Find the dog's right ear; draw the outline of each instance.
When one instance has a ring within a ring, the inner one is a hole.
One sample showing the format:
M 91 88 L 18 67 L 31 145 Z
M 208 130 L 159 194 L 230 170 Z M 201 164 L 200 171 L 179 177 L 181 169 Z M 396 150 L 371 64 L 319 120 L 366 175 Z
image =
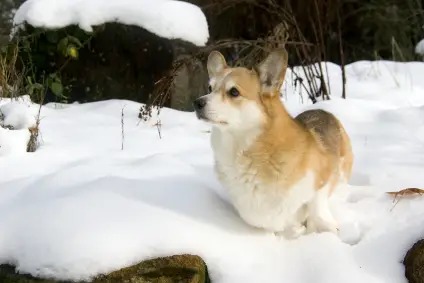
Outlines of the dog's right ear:
M 213 51 L 209 54 L 208 58 L 207 65 L 208 72 L 210 77 L 214 77 L 218 73 L 228 67 L 225 59 L 223 55 L 218 51 Z

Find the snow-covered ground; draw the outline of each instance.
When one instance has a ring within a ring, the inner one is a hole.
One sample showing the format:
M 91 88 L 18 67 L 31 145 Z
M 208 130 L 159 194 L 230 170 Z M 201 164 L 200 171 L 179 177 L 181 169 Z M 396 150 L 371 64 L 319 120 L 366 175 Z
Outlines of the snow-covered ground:
M 424 187 L 424 63 L 397 63 L 381 61 L 377 62 L 358 62 L 347 66 L 347 101 L 339 98 L 341 91 L 340 68 L 332 63 L 328 65 L 333 100 L 312 105 L 300 103 L 289 71 L 284 89 L 284 101 L 292 114 L 313 107 L 325 108 L 340 117 L 352 139 L 355 159 L 351 186 L 334 196 L 331 205 L 340 226 L 340 237 L 327 233 L 308 235 L 292 241 L 278 239 L 273 235 L 247 226 L 225 200 L 225 193 L 213 175 L 208 126 L 196 119 L 194 114 L 165 109 L 160 116 L 162 139 L 158 134 L 155 116 L 151 121 L 138 123 L 137 115 L 140 104 L 115 100 L 92 103 L 65 105 L 49 104 L 41 109 L 41 128 L 42 146 L 34 153 L 25 153 L 23 148 L 12 151 L 5 150 L 0 157 L 0 263 L 14 263 L 20 272 L 63 279 L 85 279 L 100 273 L 105 273 L 153 257 L 184 253 L 198 254 L 205 259 L 214 283 L 278 283 L 282 282 L 303 283 L 405 283 L 402 260 L 408 248 L 417 240 L 424 237 L 424 197 L 404 198 L 394 207 L 393 198 L 384 193 L 411 187 Z M 9 108 L 9 123 L 33 122 L 26 113 L 19 116 L 4 99 L 0 109 Z M 124 150 L 121 150 L 121 110 L 124 105 Z M 1 133 L 0 140 L 2 144 L 9 135 Z M 29 108 L 32 114 L 37 113 L 38 105 Z

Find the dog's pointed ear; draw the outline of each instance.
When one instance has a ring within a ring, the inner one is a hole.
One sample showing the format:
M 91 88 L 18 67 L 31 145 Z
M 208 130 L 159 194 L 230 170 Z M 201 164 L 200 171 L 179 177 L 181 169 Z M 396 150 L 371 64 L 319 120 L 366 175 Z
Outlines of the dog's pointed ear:
M 288 56 L 287 52 L 284 48 L 280 48 L 271 52 L 259 65 L 257 68 L 258 71 L 263 92 L 273 93 L 273 92 L 277 91 L 279 92 L 284 80 L 288 64 Z
M 218 51 L 213 51 L 209 54 L 208 58 L 207 65 L 208 72 L 210 77 L 217 76 L 215 75 L 228 67 L 225 59 L 223 55 Z

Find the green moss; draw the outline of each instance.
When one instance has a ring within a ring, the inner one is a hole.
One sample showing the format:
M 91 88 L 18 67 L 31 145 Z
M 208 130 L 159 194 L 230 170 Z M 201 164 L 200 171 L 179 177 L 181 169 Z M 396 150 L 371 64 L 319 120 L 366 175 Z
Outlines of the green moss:
M 176 256 L 165 257 L 147 260 L 133 266 L 116 271 L 106 275 L 102 275 L 95 278 L 91 283 L 210 283 L 207 267 L 203 260 L 200 257 L 192 255 L 174 255 Z M 14 267 L 9 265 L 0 265 L 0 283 L 68 283 L 68 282 L 34 278 L 32 276 L 21 274 L 17 274 Z
M 102 276 L 95 279 L 92 283 L 119 283 L 175 283 L 203 283 L 210 282 L 208 276 L 206 265 L 200 257 L 189 255 L 181 255 L 175 256 L 161 258 L 145 261 L 136 265 L 113 272 L 106 276 Z
M 14 267 L 10 265 L 0 265 L 0 282 L 3 283 L 55 283 L 55 281 L 49 280 L 38 279 L 26 274 L 17 274 L 15 271 L 15 267 Z
M 408 280 L 408 282 L 413 283 L 424 283 L 424 238 L 415 243 L 407 253 L 404 259 L 405 271 L 405 275 Z

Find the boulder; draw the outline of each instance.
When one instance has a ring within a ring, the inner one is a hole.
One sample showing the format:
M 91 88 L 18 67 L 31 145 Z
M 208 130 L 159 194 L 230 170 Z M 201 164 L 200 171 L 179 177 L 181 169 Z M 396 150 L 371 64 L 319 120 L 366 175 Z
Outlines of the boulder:
M 405 275 L 408 280 L 408 282 L 413 283 L 424 283 L 424 239 L 421 239 L 412 246 L 408 251 L 404 259 L 403 263 L 405 267 Z
M 207 267 L 205 263 L 200 257 L 193 255 L 173 255 L 175 256 L 164 257 L 147 260 L 130 267 L 124 268 L 106 275 L 101 275 L 90 281 L 93 283 L 210 283 Z M 35 278 L 29 275 L 23 274 L 17 274 L 14 267 L 10 265 L 0 265 L 0 282 L 5 283 L 68 283 L 68 281 L 56 281 L 48 279 Z
M 19 58 L 23 62 L 32 62 L 32 67 L 27 64 L 17 66 L 19 70 L 31 69 L 34 73 L 32 80 L 38 82 L 43 82 L 45 77 L 54 76 L 56 82 L 61 85 L 62 92 L 58 94 L 52 89 L 48 89 L 44 102 L 65 102 L 70 103 L 77 101 L 81 103 L 111 99 L 127 99 L 140 102 L 146 102 L 156 83 L 172 65 L 173 57 L 171 40 L 159 37 L 140 27 L 115 23 L 106 23 L 95 27 L 93 33 L 88 33 L 73 25 L 64 28 L 44 31 L 40 28 L 35 28 L 27 24 L 19 35 L 25 38 L 30 35 L 33 40 L 20 41 Z M 77 51 L 70 53 L 72 48 Z
M 205 62 L 203 62 L 196 58 L 192 58 L 188 55 L 181 55 L 176 59 L 190 58 L 176 73 L 171 88 L 170 107 L 173 109 L 183 111 L 194 111 L 192 104 L 195 99 L 208 93 L 208 84 L 209 78 Z

